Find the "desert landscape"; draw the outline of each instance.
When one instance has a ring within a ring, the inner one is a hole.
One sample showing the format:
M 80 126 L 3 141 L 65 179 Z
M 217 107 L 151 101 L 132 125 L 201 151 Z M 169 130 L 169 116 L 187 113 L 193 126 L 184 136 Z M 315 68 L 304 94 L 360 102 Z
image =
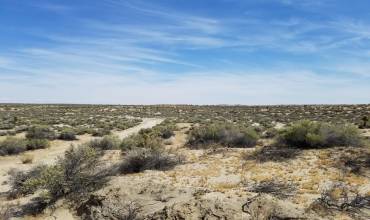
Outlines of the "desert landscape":
M 0 104 L 1 132 L 0 143 L 1 219 L 212 219 L 370 219 L 370 121 L 370 105 L 245 106 L 203 106 L 181 105 L 128 106 L 98 105 L 48 105 Z
M 79 0 L 0 0 L 0 220 L 370 220 L 370 0 Z

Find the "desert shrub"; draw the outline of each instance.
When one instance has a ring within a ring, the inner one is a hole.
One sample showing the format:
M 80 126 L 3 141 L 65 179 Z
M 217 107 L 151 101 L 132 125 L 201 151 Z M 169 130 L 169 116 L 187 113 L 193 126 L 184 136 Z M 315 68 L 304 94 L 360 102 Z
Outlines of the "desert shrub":
M 74 129 L 77 135 L 90 134 L 94 133 L 93 132 L 93 129 L 86 127 L 80 126 Z
M 173 128 L 168 126 L 164 126 L 166 127 L 161 127 L 160 132 L 159 130 L 160 134 L 160 138 L 161 137 L 165 139 L 167 139 L 173 136 L 174 134 Z
M 47 168 L 45 165 L 41 165 L 33 168 L 29 171 L 22 171 L 12 170 L 9 172 L 10 178 L 11 194 L 10 192 L 11 197 L 16 197 L 20 195 L 25 195 L 30 194 L 34 192 L 40 187 L 41 183 L 40 177 L 42 172 Z
M 195 127 L 189 134 L 188 142 L 187 144 L 191 147 L 196 148 L 200 146 L 205 146 L 209 144 L 216 143 L 229 147 L 251 147 L 256 145 L 258 138 L 258 134 L 254 129 L 248 128 L 239 128 L 235 126 L 229 125 L 219 125 L 213 124 L 199 127 Z
M 181 162 L 181 158 L 175 155 L 171 155 L 166 152 L 155 149 L 145 148 L 139 148 L 128 151 L 125 159 L 121 165 L 120 169 L 122 173 L 134 173 L 141 172 L 145 170 L 166 170 L 171 168 Z
M 16 211 L 17 205 L 15 204 L 4 204 L 0 205 L 0 219 L 5 220 L 10 220 L 13 216 L 13 215 Z
M 46 190 L 50 201 L 55 201 L 61 197 L 68 197 L 69 199 L 76 200 L 81 199 L 86 193 L 91 191 L 103 181 L 103 178 L 96 173 L 96 169 L 98 162 L 98 154 L 95 149 L 88 146 L 83 145 L 77 148 L 72 146 L 67 152 L 66 150 L 64 157 L 59 158 L 56 164 L 51 166 L 40 166 L 35 168 L 28 172 L 16 172 L 10 176 L 12 176 L 11 181 L 12 191 L 23 195 L 32 193 L 39 189 Z
M 343 168 L 344 170 L 348 170 L 356 174 L 361 174 L 367 171 L 368 170 L 370 170 L 370 154 L 365 152 L 361 152 L 361 155 L 352 154 L 349 156 L 343 155 L 343 156 L 339 158 L 339 167 Z
M 101 137 L 107 135 L 108 135 L 112 132 L 108 129 L 106 128 L 97 128 L 99 129 L 94 129 L 92 132 L 92 136 Z
M 370 117 L 366 116 L 363 116 L 361 119 L 361 124 L 360 122 L 359 128 L 363 129 L 366 128 L 370 128 Z
M 297 186 L 293 184 L 277 181 L 263 181 L 253 186 L 249 189 L 250 192 L 261 193 L 269 194 L 281 199 L 287 198 L 288 197 L 293 196 L 297 188 Z
M 358 193 L 358 189 L 347 185 L 341 182 L 336 182 L 338 183 L 334 183 L 326 189 L 321 192 L 321 196 L 313 202 L 309 207 L 314 210 L 316 209 L 320 210 L 320 209 L 324 208 L 330 211 L 344 211 L 352 215 L 355 215 L 361 213 L 359 212 L 362 208 L 369 210 L 370 208 L 370 195 L 362 195 Z M 354 218 L 357 219 L 363 219 L 361 218 Z
M 46 139 L 28 139 L 27 142 L 26 147 L 27 145 L 27 150 L 44 149 L 49 147 L 50 145 L 49 141 Z
M 110 219 L 125 220 L 137 220 L 142 219 L 140 213 L 142 210 L 142 206 L 135 202 L 123 200 L 118 197 L 111 199 L 107 199 L 103 196 L 98 196 L 93 194 L 84 202 L 77 208 L 77 215 L 82 217 L 80 219 L 106 219 L 106 216 L 110 216 Z
M 158 149 L 162 147 L 162 143 L 160 139 L 157 137 L 150 134 L 152 133 L 144 133 L 147 131 L 141 131 L 139 134 L 128 137 L 122 140 L 121 144 L 120 145 L 121 150 L 125 151 L 134 149 L 139 148 Z
M 100 180 L 95 174 L 96 169 L 98 162 L 98 153 L 92 148 L 88 146 L 83 145 L 77 148 L 72 146 L 65 154 L 63 158 L 59 158 L 56 165 L 49 167 L 46 171 L 42 173 L 43 187 L 49 192 L 51 197 L 54 199 L 65 196 L 71 195 L 73 199 L 77 198 L 82 195 L 91 190 Z
M 119 201 L 118 204 L 118 208 L 116 209 L 112 212 L 111 213 L 114 217 L 123 220 L 137 220 L 141 219 L 139 216 L 139 214 L 142 208 L 140 205 L 134 202 Z
M 174 131 L 175 130 L 177 129 L 176 125 L 168 120 L 167 120 L 156 126 L 148 132 L 154 132 L 152 133 L 164 139 L 167 139 L 171 137 L 175 134 Z
M 62 131 L 59 136 L 59 139 L 64 140 L 76 140 L 76 135 L 74 131 L 70 129 L 66 129 Z
M 277 139 L 277 144 L 279 144 L 296 147 L 320 148 L 321 147 L 344 146 L 357 146 L 361 144 L 361 138 L 359 134 L 358 130 L 355 126 L 347 124 L 341 125 L 337 125 L 333 124 L 316 122 L 306 120 L 302 120 L 292 124 L 279 132 Z
M 300 153 L 300 150 L 296 148 L 290 148 L 275 146 L 264 146 L 263 148 L 257 149 L 251 154 L 245 154 L 244 153 L 243 158 L 247 160 L 255 160 L 259 162 L 263 162 L 272 161 L 279 162 L 287 160 L 296 158 Z
M 0 142 L 0 156 L 18 154 L 27 150 L 27 144 L 25 140 L 23 139 L 12 137 L 7 137 L 6 139 Z
M 119 138 L 115 136 L 104 136 L 104 137 L 100 139 L 96 139 L 89 142 L 88 145 L 93 148 L 104 150 L 117 149 L 119 148 L 121 142 Z
M 14 124 L 6 123 L 4 124 L 0 124 L 0 129 L 3 130 L 9 130 L 14 128 L 16 126 Z
M 18 133 L 14 130 L 9 130 L 8 132 L 7 130 L 7 135 L 12 136 L 16 135 Z
M 26 134 L 26 138 L 31 139 L 47 139 L 51 140 L 56 138 L 56 136 L 55 132 L 48 127 L 46 126 L 33 126 L 28 129 Z
M 286 200 L 281 200 L 273 196 L 264 193 L 260 193 L 255 196 L 247 199 L 246 203 L 242 204 L 242 211 L 248 215 L 248 219 L 259 220 L 286 220 L 311 219 L 317 219 L 314 215 L 314 218 L 311 218 L 310 214 L 306 218 L 306 211 L 300 207 L 293 204 Z

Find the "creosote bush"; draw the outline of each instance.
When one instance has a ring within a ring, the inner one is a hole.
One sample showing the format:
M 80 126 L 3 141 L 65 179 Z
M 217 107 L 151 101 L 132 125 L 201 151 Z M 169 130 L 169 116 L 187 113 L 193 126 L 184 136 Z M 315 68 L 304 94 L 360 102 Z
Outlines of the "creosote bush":
M 44 180 L 43 185 L 45 189 L 49 192 L 52 198 L 57 198 L 69 195 L 77 195 L 77 197 L 84 194 L 92 189 L 97 182 L 100 181 L 95 175 L 96 168 L 98 163 L 98 159 L 99 155 L 93 148 L 83 145 L 79 147 L 71 147 L 65 154 L 63 158 L 59 158 L 56 165 L 48 168 L 43 174 L 41 178 Z
M 277 139 L 277 144 L 284 145 L 292 147 L 305 148 L 317 148 L 339 146 L 359 146 L 361 143 L 361 138 L 358 131 L 358 128 L 353 125 L 346 124 L 340 125 L 304 120 L 303 121 L 299 121 L 288 126 L 279 132 Z
M 100 139 L 96 139 L 89 142 L 88 145 L 93 148 L 104 150 L 118 149 L 120 145 L 121 141 L 120 140 L 117 136 L 104 136 L 104 137 Z
M 40 179 L 41 173 L 48 167 L 44 165 L 40 165 L 32 168 L 31 170 L 27 171 L 23 171 L 13 170 L 9 171 L 10 179 L 11 191 L 10 196 L 13 197 L 17 197 L 21 195 L 26 195 L 34 193 L 39 187 L 41 185 L 40 183 Z
M 74 129 L 77 135 L 90 134 L 94 133 L 93 132 L 93 129 L 86 127 L 82 126 L 78 126 Z
M 34 126 L 28 129 L 26 134 L 26 138 L 31 139 L 47 139 L 51 140 L 56 138 L 56 136 L 55 132 L 48 127 L 46 126 Z
M 59 137 L 59 139 L 64 140 L 74 140 L 78 139 L 76 137 L 76 135 L 74 131 L 70 129 L 65 129 L 67 130 L 63 130 L 60 134 Z
M 152 132 L 157 133 L 157 134 L 160 138 L 167 139 L 175 135 L 174 130 L 178 129 L 177 128 L 175 124 L 168 121 L 165 121 L 160 124 L 154 127 Z
M 59 158 L 56 164 L 51 166 L 38 166 L 32 169 L 31 171 L 23 172 L 22 171 L 11 173 L 11 185 L 13 194 L 18 195 L 24 195 L 32 193 L 39 189 L 46 190 L 48 199 L 52 202 L 54 202 L 59 198 L 64 197 L 68 197 L 68 199 L 77 200 L 81 199 L 85 195 L 99 185 L 104 178 L 98 175 L 96 171 L 99 156 L 96 150 L 86 145 L 83 145 L 77 148 L 72 146 L 67 152 L 66 150 L 64 157 Z
M 120 169 L 122 173 L 136 173 L 141 172 L 145 170 L 165 170 L 169 169 L 182 162 L 182 158 L 178 156 L 168 154 L 167 152 L 156 149 L 144 148 L 139 148 L 128 151 L 125 157 L 125 159 L 121 165 Z
M 6 139 L 1 142 L 0 143 L 0 156 L 11 155 L 18 154 L 28 150 L 43 149 L 49 147 L 49 141 L 45 139 L 25 139 L 13 137 L 7 137 Z
M 233 125 L 224 125 L 213 124 L 209 125 L 196 127 L 189 133 L 188 144 L 191 148 L 205 147 L 210 144 L 218 143 L 224 146 L 231 147 L 251 147 L 256 145 L 259 136 L 255 130 L 251 128 L 240 128 Z
M 0 142 L 0 156 L 18 154 L 27 150 L 27 143 L 24 139 L 12 137 L 7 137 L 6 139 Z
M 163 145 L 163 138 L 165 138 L 161 135 L 166 133 L 160 131 L 168 130 L 172 131 L 172 129 L 161 129 L 169 126 L 162 126 L 162 128 L 157 127 L 154 129 L 143 129 L 137 134 L 124 139 L 121 143 L 120 147 L 123 152 L 125 152 L 125 159 L 121 165 L 120 169 L 122 173 L 133 173 L 140 172 L 146 170 L 163 170 L 171 168 L 182 161 L 182 158 L 176 155 L 172 155 L 168 153 L 162 149 Z M 163 136 L 167 137 L 166 135 Z
M 138 148 L 159 149 L 162 145 L 162 141 L 156 136 L 151 133 L 147 130 L 143 130 L 139 132 L 139 134 L 131 136 L 122 140 L 120 147 L 122 151 L 130 150 Z
M 50 145 L 49 141 L 46 139 L 31 139 L 27 140 L 27 150 L 44 149 L 49 147 Z

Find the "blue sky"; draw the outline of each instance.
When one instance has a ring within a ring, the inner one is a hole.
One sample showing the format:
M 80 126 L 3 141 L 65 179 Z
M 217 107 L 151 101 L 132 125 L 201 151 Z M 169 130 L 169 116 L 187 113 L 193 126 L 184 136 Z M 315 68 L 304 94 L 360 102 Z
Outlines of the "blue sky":
M 0 102 L 68 103 L 135 104 L 246 104 L 250 105 L 265 104 L 313 104 L 370 103 L 370 1 L 366 0 L 243 0 L 158 0 L 154 1 L 124 0 L 0 0 Z

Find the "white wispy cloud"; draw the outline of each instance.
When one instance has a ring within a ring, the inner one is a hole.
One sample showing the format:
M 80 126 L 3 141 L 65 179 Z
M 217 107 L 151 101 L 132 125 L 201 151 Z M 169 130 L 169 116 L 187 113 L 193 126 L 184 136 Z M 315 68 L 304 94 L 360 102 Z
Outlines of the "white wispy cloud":
M 216 18 L 185 13 L 139 1 L 104 0 L 105 6 L 114 8 L 118 11 L 128 10 L 145 16 L 161 18 L 161 22 L 131 23 L 120 19 L 100 20 L 75 16 L 73 6 L 42 5 L 46 10 L 69 11 L 72 17 L 81 28 L 75 35 L 35 30 L 28 34 L 44 40 L 44 44 L 20 46 L 0 53 L 0 100 L 19 102 L 26 100 L 44 102 L 153 104 L 160 103 L 231 104 L 349 103 L 370 101 L 368 96 L 370 89 L 368 85 L 370 67 L 365 59 L 355 59 L 345 62 L 354 46 L 360 47 L 364 52 L 362 56 L 370 56 L 368 43 L 370 35 L 366 21 L 357 21 L 345 18 L 336 18 L 324 21 L 313 21 L 297 17 L 290 17 L 286 19 L 250 18 Z M 312 63 L 289 63 L 276 67 L 268 62 L 256 68 L 241 65 L 243 61 L 235 59 L 242 51 L 249 55 L 255 52 L 268 50 L 274 53 L 284 53 L 290 56 L 313 56 L 323 59 L 319 68 Z M 226 67 L 221 69 L 215 64 L 210 64 L 205 60 L 197 59 L 205 52 L 211 57 L 216 49 L 223 49 L 221 53 L 230 53 L 225 57 L 214 57 Z M 283 5 L 319 6 L 308 1 L 280 0 Z
M 363 100 L 368 100 L 369 87 L 357 80 L 349 78 L 339 79 L 335 76 L 322 76 L 309 71 L 299 71 L 275 73 L 260 71 L 262 72 L 240 72 L 236 73 L 228 72 L 211 72 L 191 73 L 165 81 L 152 79 L 144 80 L 134 76 L 130 77 L 114 75 L 90 75 L 86 77 L 75 77 L 71 75 L 61 75 L 53 74 L 45 75 L 34 83 L 19 83 L 13 84 L 0 81 L 0 92 L 8 91 L 6 99 L 17 101 L 21 99 L 36 100 L 40 102 L 68 102 L 77 103 L 81 102 L 86 103 L 122 103 L 131 104 L 182 103 L 205 104 L 246 104 L 250 103 L 257 104 L 280 104 L 329 103 L 350 103 Z M 357 90 L 347 85 L 352 83 L 356 83 Z M 45 90 L 49 91 L 50 95 L 44 98 Z

